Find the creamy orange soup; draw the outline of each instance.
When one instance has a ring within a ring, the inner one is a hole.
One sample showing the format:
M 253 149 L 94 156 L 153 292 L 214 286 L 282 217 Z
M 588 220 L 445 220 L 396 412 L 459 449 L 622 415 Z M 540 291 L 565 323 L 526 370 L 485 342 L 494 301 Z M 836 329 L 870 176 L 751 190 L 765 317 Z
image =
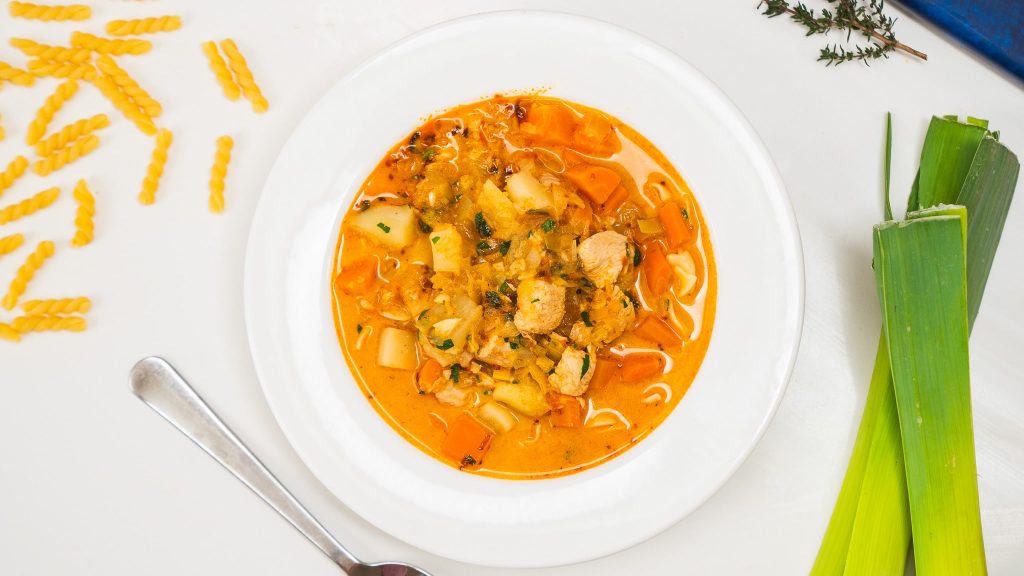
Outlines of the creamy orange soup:
M 574 473 L 607 461 L 629 449 L 661 423 L 686 393 L 706 353 L 715 313 L 716 277 L 710 241 L 696 200 L 680 175 L 648 140 L 613 117 L 582 105 L 542 96 L 498 96 L 434 115 L 388 152 L 363 184 L 343 220 L 335 259 L 333 305 L 340 344 L 350 367 L 370 403 L 397 432 L 426 453 L 463 471 L 504 478 L 543 478 Z

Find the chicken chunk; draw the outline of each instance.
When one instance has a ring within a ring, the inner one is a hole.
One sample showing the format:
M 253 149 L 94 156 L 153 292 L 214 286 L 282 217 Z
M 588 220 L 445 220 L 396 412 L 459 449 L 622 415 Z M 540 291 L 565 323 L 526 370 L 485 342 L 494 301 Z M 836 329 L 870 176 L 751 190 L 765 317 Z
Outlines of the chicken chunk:
M 636 318 L 634 308 L 625 294 L 618 286 L 613 286 L 597 290 L 589 304 L 589 308 L 580 313 L 582 319 L 574 323 L 570 331 L 570 339 L 578 345 L 583 346 L 595 345 L 599 346 L 611 342 L 632 326 Z
M 496 335 L 492 334 L 486 340 L 480 348 L 476 355 L 478 359 L 489 364 L 506 368 L 512 368 L 517 355 L 508 342 Z
M 565 312 L 565 287 L 556 285 L 549 281 L 540 279 L 529 279 L 521 282 L 517 291 L 518 308 L 514 317 L 514 323 L 521 332 L 528 333 L 548 333 L 560 325 Z
M 593 235 L 581 242 L 578 248 L 578 254 L 586 276 L 599 287 L 605 287 L 613 285 L 626 264 L 627 240 L 623 235 L 613 231 L 605 231 Z
M 580 396 L 585 393 L 594 374 L 596 362 L 594 357 L 590 355 L 588 351 L 584 351 L 573 348 L 567 348 L 563 353 L 553 373 L 548 378 L 549 385 L 563 395 Z
M 469 398 L 469 389 L 461 388 L 455 386 L 449 381 L 443 389 L 435 393 L 436 399 L 443 404 L 457 407 L 465 405 Z

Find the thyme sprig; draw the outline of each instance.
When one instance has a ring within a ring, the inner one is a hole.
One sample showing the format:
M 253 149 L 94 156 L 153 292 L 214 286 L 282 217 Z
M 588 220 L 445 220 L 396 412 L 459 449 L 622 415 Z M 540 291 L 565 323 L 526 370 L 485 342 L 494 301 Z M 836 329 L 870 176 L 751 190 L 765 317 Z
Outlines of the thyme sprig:
M 884 15 L 884 0 L 826 0 L 835 10 L 824 8 L 817 14 L 800 1 L 791 6 L 787 0 L 760 0 L 758 8 L 764 7 L 762 14 L 770 18 L 786 15 L 807 29 L 806 36 L 825 34 L 833 30 L 846 30 L 848 43 L 855 33 L 864 37 L 867 44 L 847 48 L 836 43 L 832 45 L 827 44 L 820 50 L 818 60 L 831 66 L 853 61 L 860 61 L 867 65 L 873 60 L 889 57 L 889 53 L 899 50 L 925 60 L 928 55 L 897 41 L 893 29 L 897 19 Z

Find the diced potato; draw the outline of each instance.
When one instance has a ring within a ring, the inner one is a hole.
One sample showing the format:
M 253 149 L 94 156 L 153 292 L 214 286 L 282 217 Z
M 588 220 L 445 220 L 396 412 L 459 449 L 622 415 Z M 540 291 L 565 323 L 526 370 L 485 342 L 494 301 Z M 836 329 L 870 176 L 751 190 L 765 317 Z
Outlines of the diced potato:
M 391 327 L 384 327 L 381 333 L 378 344 L 377 362 L 379 366 L 404 370 L 414 370 L 418 364 L 416 350 L 416 336 L 412 332 Z
M 366 236 L 392 249 L 401 249 L 413 243 L 417 236 L 416 212 L 410 206 L 394 206 L 382 204 L 375 204 L 366 210 L 355 215 L 351 220 L 352 226 Z
M 456 273 L 461 270 L 463 262 L 462 250 L 463 240 L 458 231 L 452 225 L 444 224 L 436 227 L 430 235 L 432 253 L 433 267 L 436 272 L 449 272 Z
M 674 287 L 678 296 L 682 297 L 688 294 L 697 281 L 696 268 L 692 255 L 688 252 L 684 252 L 680 254 L 670 254 L 665 257 L 672 266 L 675 276 L 675 282 Z
M 492 181 L 486 180 L 478 197 L 477 201 L 488 223 L 494 228 L 498 236 L 504 238 L 510 237 L 518 230 L 518 213 L 514 204 Z
M 530 174 L 523 172 L 519 172 L 509 177 L 507 181 L 507 189 L 514 205 L 521 212 L 526 212 L 532 210 L 541 211 L 553 214 L 555 207 L 553 196 L 550 190 Z
M 431 244 L 428 236 L 417 234 L 416 240 L 405 250 L 404 255 L 410 262 L 422 264 L 428 267 L 432 267 L 433 260 Z
M 480 407 L 477 414 L 478 418 L 493 429 L 496 433 L 505 433 L 515 427 L 517 420 L 513 412 L 498 402 L 487 402 Z
M 498 383 L 492 395 L 495 400 L 506 404 L 515 410 L 529 417 L 538 418 L 548 412 L 550 407 L 543 393 L 537 385 L 531 382 L 525 382 L 517 384 L 505 383 Z

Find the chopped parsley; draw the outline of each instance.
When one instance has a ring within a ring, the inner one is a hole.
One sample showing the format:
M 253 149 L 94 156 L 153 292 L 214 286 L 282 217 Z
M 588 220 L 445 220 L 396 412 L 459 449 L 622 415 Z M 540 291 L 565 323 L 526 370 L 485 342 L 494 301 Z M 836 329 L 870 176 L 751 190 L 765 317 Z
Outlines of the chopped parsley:
M 536 303 L 540 301 L 540 299 L 539 298 L 535 298 L 531 300 L 531 303 Z
M 433 231 L 432 227 L 421 219 L 418 219 L 418 226 L 422 232 L 428 234 Z
M 483 212 L 477 212 L 474 216 L 474 220 L 475 226 L 479 234 L 484 237 L 489 237 L 493 234 L 493 230 L 486 221 L 482 213 Z
M 361 324 L 357 324 L 356 327 L 356 329 L 357 333 L 361 333 L 363 331 L 363 327 Z
M 622 306 L 623 308 L 627 308 L 628 306 L 627 301 L 624 299 L 621 300 Z
M 509 341 L 509 346 L 511 350 L 515 350 L 519 348 L 520 347 L 520 343 L 516 341 Z
M 503 281 L 499 287 L 499 292 L 503 293 L 507 293 L 508 292 L 510 288 L 508 283 L 507 280 L 503 280 Z
M 552 219 L 548 218 L 550 219 L 545 220 L 541 225 L 542 230 L 547 233 L 551 232 L 556 226 L 556 222 Z
M 423 149 L 421 153 L 422 157 L 425 162 L 431 162 L 438 153 L 436 149 L 428 147 Z
M 384 233 L 390 233 L 391 228 L 383 223 L 384 222 L 378 222 L 376 226 L 381 229 Z
M 586 354 L 583 360 L 581 372 L 581 378 L 583 378 L 588 371 L 590 367 L 590 358 L 589 354 Z
M 503 257 L 508 253 L 511 245 L 511 240 L 507 240 L 500 243 L 499 247 L 499 251 Z
M 683 217 L 688 223 L 689 219 L 689 216 L 688 211 L 686 208 L 682 208 L 681 211 Z
M 447 339 L 440 343 L 435 345 L 438 349 L 443 351 L 448 350 L 454 347 L 454 343 L 451 339 Z
M 429 309 L 425 309 L 418 315 L 417 320 L 422 320 L 427 316 Z
M 581 314 L 581 319 L 586 327 L 592 327 L 593 325 L 590 318 L 589 311 L 583 311 Z
M 425 395 L 425 391 L 421 389 L 422 390 L 418 390 L 418 394 L 421 395 Z
M 471 466 L 477 464 L 477 463 L 476 459 L 472 456 L 470 455 L 466 455 L 462 460 L 461 462 L 463 466 Z
M 493 241 L 489 239 L 485 239 L 480 241 L 477 245 L 476 249 L 479 255 L 483 255 L 491 253 L 498 247 Z
M 633 266 L 639 266 L 642 261 L 642 254 L 638 246 L 633 246 Z
M 459 364 L 453 364 L 451 368 L 451 380 L 456 383 L 459 382 L 461 367 Z
M 462 197 L 462 194 L 457 194 L 453 197 L 452 204 L 458 203 L 461 199 Z
M 435 244 L 440 240 L 440 236 L 435 236 L 431 238 L 431 242 L 434 244 Z
M 488 302 L 492 307 L 499 308 L 502 306 L 502 301 L 501 297 L 499 293 L 495 291 L 488 291 L 484 294 Z
M 360 211 L 364 211 L 370 208 L 371 205 L 369 200 L 364 199 L 364 200 L 359 201 L 356 205 L 356 209 Z

